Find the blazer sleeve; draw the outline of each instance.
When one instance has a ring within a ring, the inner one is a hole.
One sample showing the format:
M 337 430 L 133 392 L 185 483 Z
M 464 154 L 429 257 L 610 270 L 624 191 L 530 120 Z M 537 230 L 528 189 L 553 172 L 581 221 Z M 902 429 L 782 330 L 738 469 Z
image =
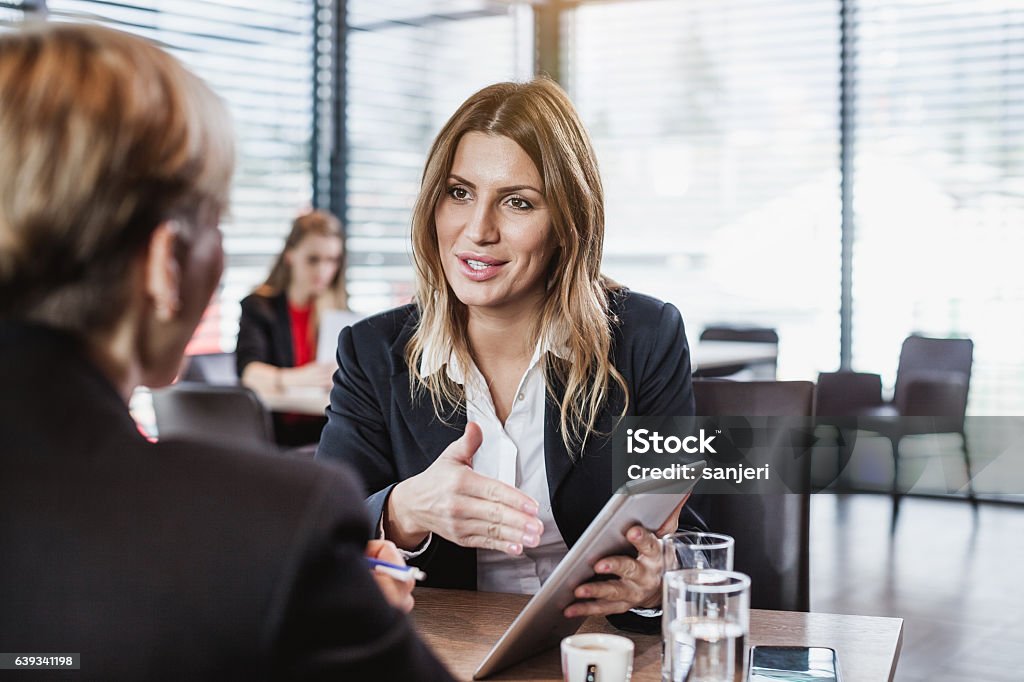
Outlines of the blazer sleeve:
M 250 296 L 241 302 L 241 311 L 236 349 L 236 365 L 239 378 L 249 363 L 256 361 L 274 365 L 279 364 L 274 361 L 272 328 L 273 324 L 270 312 L 265 305 L 260 305 L 260 300 Z
M 276 610 L 280 613 L 279 626 L 270 638 L 274 641 L 272 665 L 275 679 L 298 680 L 348 679 L 355 680 L 379 679 L 445 681 L 454 679 L 417 635 L 409 618 L 389 605 L 363 560 L 367 537 L 367 526 L 355 484 L 333 467 L 326 467 L 318 493 L 311 503 L 306 531 L 295 549 L 297 568 L 292 574 L 293 580 L 279 586 L 283 597 Z
M 388 379 L 373 381 L 360 362 L 352 330 L 349 326 L 339 336 L 337 356 L 338 368 L 334 375 L 329 404 L 326 411 L 328 421 L 322 433 L 316 455 L 317 459 L 344 462 L 356 471 L 369 494 L 366 500 L 371 522 L 375 529 L 381 517 L 387 497 L 398 478 L 392 447 L 380 399 L 374 384 L 387 383 Z
M 633 350 L 644 354 L 636 358 L 641 369 L 634 394 L 636 402 L 635 413 L 639 416 L 691 416 L 695 414 L 695 404 L 693 392 L 690 354 L 682 318 L 677 308 L 669 303 L 663 303 L 655 331 L 649 343 Z

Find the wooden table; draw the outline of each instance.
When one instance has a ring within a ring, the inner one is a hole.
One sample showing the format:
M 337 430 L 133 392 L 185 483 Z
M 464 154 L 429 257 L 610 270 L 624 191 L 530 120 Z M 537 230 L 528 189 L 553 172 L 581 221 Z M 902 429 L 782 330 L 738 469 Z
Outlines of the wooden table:
M 902 641 L 903 619 L 824 614 L 753 610 L 751 614 L 751 644 L 833 647 L 838 653 L 844 682 L 880 682 L 893 679 Z M 416 603 L 413 615 L 418 631 L 459 680 L 471 680 L 473 671 L 528 600 L 529 596 L 454 590 L 420 588 L 415 591 Z M 616 631 L 602 618 L 589 618 L 580 632 L 610 632 L 629 636 L 636 644 L 632 682 L 660 682 L 661 641 L 659 635 L 638 635 Z M 514 666 L 490 679 L 510 680 L 561 681 L 560 656 L 557 647 Z

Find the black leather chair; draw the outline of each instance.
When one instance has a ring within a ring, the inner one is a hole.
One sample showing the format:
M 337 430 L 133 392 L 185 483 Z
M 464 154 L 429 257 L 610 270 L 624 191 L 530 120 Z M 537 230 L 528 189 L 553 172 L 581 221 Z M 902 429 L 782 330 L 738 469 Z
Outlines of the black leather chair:
M 703 495 L 696 503 L 698 512 L 706 519 L 711 530 L 725 533 L 735 538 L 734 568 L 752 577 L 751 604 L 752 608 L 795 611 L 809 611 L 809 493 L 764 495 L 738 494 Z M 696 401 L 696 414 L 703 416 L 780 416 L 813 417 L 814 383 L 802 381 L 780 382 L 736 382 L 716 380 L 695 380 L 693 384 Z M 799 460 L 806 481 L 810 476 L 810 457 Z
M 898 500 L 899 448 L 901 440 L 910 435 L 953 433 L 960 434 L 969 498 L 974 501 L 969 448 L 964 426 L 973 360 L 973 342 L 968 339 L 931 338 L 913 334 L 904 341 L 901 350 L 893 399 L 890 403 L 883 400 L 880 375 L 860 372 L 820 373 L 818 381 L 817 414 L 830 417 L 857 417 L 858 428 L 880 434 L 890 441 L 894 467 L 892 491 Z
M 234 444 L 249 443 L 265 445 L 274 445 L 273 428 L 269 412 L 250 389 L 239 386 L 213 386 L 200 383 L 181 382 L 152 392 L 153 404 L 159 438 L 203 439 L 209 441 Z
M 774 344 L 777 348 L 779 342 L 778 334 L 775 329 L 745 326 L 713 325 L 705 328 L 699 337 L 700 341 L 718 341 Z M 774 360 L 755 363 L 739 364 L 720 367 L 694 370 L 693 378 L 734 378 L 739 379 L 748 377 L 757 380 L 774 380 L 777 372 L 777 356 Z
M 218 353 L 200 354 L 188 356 L 185 367 L 181 375 L 181 381 L 188 382 L 195 382 L 223 386 L 234 386 L 240 382 L 237 374 L 235 353 L 229 353 Z

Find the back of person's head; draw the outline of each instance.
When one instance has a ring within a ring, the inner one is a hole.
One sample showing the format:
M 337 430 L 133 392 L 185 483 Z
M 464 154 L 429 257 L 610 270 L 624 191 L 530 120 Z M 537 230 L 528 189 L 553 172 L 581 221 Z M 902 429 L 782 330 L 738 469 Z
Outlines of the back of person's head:
M 225 106 L 202 81 L 184 69 L 173 57 L 143 39 L 97 26 L 45 23 L 0 36 L 0 318 L 33 320 L 83 335 L 113 326 L 124 312 L 133 284 L 128 275 L 132 261 L 144 251 L 157 225 L 173 219 L 181 232 L 175 242 L 176 257 L 184 258 L 195 225 L 215 223 L 227 205 L 233 162 L 233 137 Z

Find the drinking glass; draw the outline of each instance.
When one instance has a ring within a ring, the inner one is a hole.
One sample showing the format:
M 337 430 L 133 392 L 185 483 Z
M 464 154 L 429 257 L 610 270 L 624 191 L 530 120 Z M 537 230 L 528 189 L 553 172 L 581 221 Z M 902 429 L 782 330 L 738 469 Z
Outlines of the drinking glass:
M 731 537 L 723 534 L 691 531 L 674 533 L 663 536 L 662 543 L 664 565 L 662 611 L 662 623 L 663 647 L 662 682 L 668 682 L 672 679 L 670 670 L 671 658 L 668 646 L 670 639 L 670 626 L 675 617 L 676 602 L 670 598 L 668 590 L 668 579 L 671 574 L 687 569 L 732 571 L 735 540 Z
M 745 679 L 749 628 L 749 608 L 750 578 L 744 574 L 730 571 L 686 569 L 668 573 L 665 577 L 668 600 L 673 616 L 669 624 L 665 648 L 669 674 L 667 678 L 673 682 L 741 682 Z
M 663 536 L 662 541 L 665 572 L 683 569 L 712 569 L 729 571 L 733 570 L 733 560 L 735 541 L 731 536 L 717 533 L 701 532 L 679 532 Z

